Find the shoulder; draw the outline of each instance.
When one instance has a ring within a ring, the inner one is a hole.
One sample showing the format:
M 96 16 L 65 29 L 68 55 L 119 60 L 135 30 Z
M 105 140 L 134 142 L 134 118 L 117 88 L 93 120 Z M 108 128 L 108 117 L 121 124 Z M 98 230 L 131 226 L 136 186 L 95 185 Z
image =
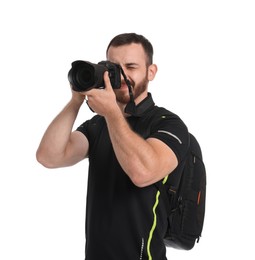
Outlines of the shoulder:
M 98 115 L 95 115 L 95 116 L 81 124 L 76 130 L 81 132 L 87 136 L 88 137 L 93 133 L 94 133 L 98 132 L 101 128 L 103 126 L 107 124 L 105 124 L 105 120 L 102 116 Z
M 173 112 L 163 107 L 156 106 L 155 105 L 154 110 L 153 112 L 155 116 L 160 116 L 164 117 L 165 116 L 172 119 L 176 119 L 181 120 L 180 116 Z
M 158 126 L 163 124 L 163 125 L 171 127 L 175 127 L 179 128 L 180 127 L 185 129 L 186 128 L 187 130 L 187 126 L 186 125 L 181 118 L 181 117 L 167 109 L 163 107 L 154 106 L 154 108 L 144 117 L 143 121 L 147 121 L 151 128 L 158 127 Z

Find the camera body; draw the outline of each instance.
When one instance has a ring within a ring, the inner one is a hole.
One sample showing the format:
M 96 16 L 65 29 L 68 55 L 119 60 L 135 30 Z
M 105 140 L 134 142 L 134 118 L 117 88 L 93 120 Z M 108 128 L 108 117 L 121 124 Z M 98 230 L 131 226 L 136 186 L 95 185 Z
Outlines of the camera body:
M 78 60 L 73 62 L 72 61 L 72 66 L 68 74 L 68 79 L 71 85 L 73 90 L 79 92 L 87 91 L 93 88 L 104 88 L 104 81 L 103 76 L 105 71 L 108 71 L 111 84 L 113 89 L 118 89 L 121 85 L 121 68 L 119 64 L 113 63 L 109 61 L 102 61 L 97 64 L 92 63 L 87 61 Z

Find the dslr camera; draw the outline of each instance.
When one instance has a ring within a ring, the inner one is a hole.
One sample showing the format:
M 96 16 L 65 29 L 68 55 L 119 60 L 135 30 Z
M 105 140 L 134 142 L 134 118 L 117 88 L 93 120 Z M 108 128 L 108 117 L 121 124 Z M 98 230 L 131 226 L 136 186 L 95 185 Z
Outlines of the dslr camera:
M 105 71 L 108 71 L 111 84 L 114 89 L 120 88 L 121 84 L 121 69 L 120 65 L 113 63 L 109 61 L 102 61 L 97 64 L 92 63 L 87 61 L 77 60 L 72 63 L 72 67 L 68 73 L 68 79 L 71 85 L 73 90 L 79 92 L 87 91 L 93 88 L 104 88 L 104 81 L 103 76 Z

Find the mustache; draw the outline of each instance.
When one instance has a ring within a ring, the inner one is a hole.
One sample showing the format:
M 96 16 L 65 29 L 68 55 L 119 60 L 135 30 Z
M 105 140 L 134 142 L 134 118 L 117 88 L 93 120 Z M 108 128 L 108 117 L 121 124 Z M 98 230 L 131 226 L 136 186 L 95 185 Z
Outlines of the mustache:
M 129 79 L 127 79 L 129 82 L 132 89 L 134 88 L 135 84 L 135 82 L 133 80 Z M 121 85 L 127 85 L 127 83 L 123 78 L 121 81 Z

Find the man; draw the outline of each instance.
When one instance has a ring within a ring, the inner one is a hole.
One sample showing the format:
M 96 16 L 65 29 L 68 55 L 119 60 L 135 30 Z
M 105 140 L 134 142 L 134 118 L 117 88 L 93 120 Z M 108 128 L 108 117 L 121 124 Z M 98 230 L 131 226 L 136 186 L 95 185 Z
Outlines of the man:
M 113 89 L 107 72 L 104 73 L 104 88 L 93 88 L 84 92 L 72 91 L 72 97 L 68 103 L 47 128 L 37 151 L 37 160 L 46 167 L 51 168 L 70 166 L 75 164 L 87 157 L 89 158 L 89 170 L 87 194 L 86 225 L 86 260 L 133 260 L 146 259 L 161 260 L 166 259 L 166 251 L 163 240 L 167 224 L 164 204 L 154 183 L 161 181 L 166 182 L 168 176 L 178 165 L 183 159 L 188 146 L 188 132 L 186 126 L 177 115 L 155 105 L 148 90 L 149 81 L 153 80 L 157 72 L 157 67 L 153 62 L 153 48 L 151 44 L 144 36 L 133 33 L 124 33 L 113 38 L 109 44 L 106 52 L 107 60 L 120 65 L 127 79 L 121 76 L 121 88 Z M 72 129 L 79 110 L 86 99 L 88 105 L 97 115 L 84 123 L 74 131 Z M 127 84 L 127 80 L 131 83 L 131 89 Z M 135 105 L 131 103 L 133 95 Z

